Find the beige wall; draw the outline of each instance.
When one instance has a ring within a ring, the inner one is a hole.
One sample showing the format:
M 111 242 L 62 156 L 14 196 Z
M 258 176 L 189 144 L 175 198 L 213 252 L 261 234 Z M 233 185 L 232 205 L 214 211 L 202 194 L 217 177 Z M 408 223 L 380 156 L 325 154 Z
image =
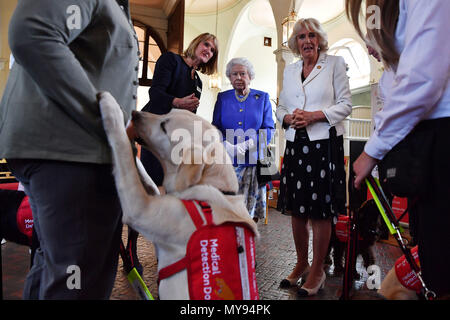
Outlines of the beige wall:
M 1 96 L 5 87 L 7 79 L 9 73 L 10 51 L 8 43 L 8 28 L 9 22 L 15 7 L 17 3 L 17 0 L 1 0 L 0 3 L 0 96 Z

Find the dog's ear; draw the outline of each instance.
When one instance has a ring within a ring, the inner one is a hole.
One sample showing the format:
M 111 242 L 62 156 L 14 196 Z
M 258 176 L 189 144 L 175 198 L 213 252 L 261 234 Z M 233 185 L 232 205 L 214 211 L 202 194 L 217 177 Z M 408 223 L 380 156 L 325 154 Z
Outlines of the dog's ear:
M 177 170 L 175 185 L 175 190 L 180 191 L 184 190 L 191 186 L 195 185 L 201 180 L 206 163 L 204 163 L 203 158 L 203 147 L 195 145 L 190 148 L 183 148 L 183 153 L 181 162 Z
M 202 179 L 204 183 L 215 187 L 222 191 L 232 192 L 237 193 L 239 189 L 237 178 L 230 158 L 221 142 L 214 142 L 206 146 L 203 156 L 203 158 L 206 164 Z M 220 176 L 220 180 L 216 178 Z

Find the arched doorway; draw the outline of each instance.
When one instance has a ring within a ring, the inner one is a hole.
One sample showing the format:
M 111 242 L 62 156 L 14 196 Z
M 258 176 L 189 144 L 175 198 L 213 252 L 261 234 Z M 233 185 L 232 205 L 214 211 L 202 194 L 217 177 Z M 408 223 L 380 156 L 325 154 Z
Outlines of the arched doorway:
M 155 69 L 156 62 L 162 53 L 166 52 L 167 50 L 163 42 L 157 33 L 153 29 L 153 28 L 138 21 L 133 21 L 134 28 L 138 37 L 140 56 L 138 75 L 139 79 L 137 106 L 137 110 L 141 110 L 149 100 L 148 91 L 152 83 L 153 74 Z

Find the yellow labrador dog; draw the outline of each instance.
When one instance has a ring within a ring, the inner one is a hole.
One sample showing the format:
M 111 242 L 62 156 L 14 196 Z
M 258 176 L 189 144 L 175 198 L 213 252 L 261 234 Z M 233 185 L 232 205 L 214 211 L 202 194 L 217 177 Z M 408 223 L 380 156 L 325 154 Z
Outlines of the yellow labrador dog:
M 416 275 L 410 265 L 407 261 L 405 255 L 402 255 L 395 263 L 393 268 L 388 273 L 382 283 L 378 293 L 390 300 L 418 300 L 418 294 L 422 289 L 422 285 L 419 278 Z M 417 246 L 411 249 L 411 254 L 420 269 L 420 263 L 418 253 L 418 248 Z
M 389 300 L 418 300 L 418 297 L 415 291 L 409 289 L 402 285 L 397 276 L 395 270 L 395 266 L 388 273 L 384 279 L 379 290 L 378 289 L 378 294 L 382 295 L 385 298 Z
M 170 113 L 162 115 L 133 111 L 132 118 L 135 133 L 143 147 L 147 148 L 157 156 L 163 166 L 165 195 L 160 195 L 156 186 L 146 172 L 139 160 L 134 158 L 130 142 L 125 130 L 123 111 L 109 92 L 101 92 L 98 97 L 103 123 L 112 152 L 115 180 L 123 211 L 123 222 L 138 231 L 155 245 L 158 262 L 158 271 L 184 257 L 188 240 L 195 230 L 195 226 L 180 199 L 205 201 L 212 207 L 213 223 L 236 222 L 247 224 L 258 236 L 257 228 L 247 210 L 242 196 L 235 195 L 238 191 L 238 182 L 230 160 L 219 138 L 217 129 L 205 120 L 188 111 L 174 109 Z M 159 287 L 159 299 L 189 299 L 187 272 L 184 270 L 161 281 Z

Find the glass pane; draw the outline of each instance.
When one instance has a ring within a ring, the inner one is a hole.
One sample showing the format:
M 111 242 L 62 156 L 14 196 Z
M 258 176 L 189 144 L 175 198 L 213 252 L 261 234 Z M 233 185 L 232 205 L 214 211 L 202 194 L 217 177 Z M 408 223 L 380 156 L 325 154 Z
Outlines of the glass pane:
M 139 66 L 138 75 L 140 79 L 142 76 L 143 65 L 143 61 L 139 61 Z
M 144 54 L 144 42 L 139 42 L 139 48 L 140 54 L 140 58 L 143 58 Z
M 139 111 L 147 104 L 149 100 L 149 96 L 148 92 L 150 87 L 144 86 L 139 86 L 137 92 L 137 110 Z
M 149 37 L 149 44 L 152 45 L 157 45 L 156 41 L 150 36 Z
M 134 26 L 134 28 L 137 34 L 139 41 L 144 41 L 145 37 L 145 30 L 143 28 L 136 26 Z
M 148 79 L 152 79 L 153 77 L 154 72 L 156 63 L 154 62 L 150 62 L 150 61 L 148 62 L 147 77 Z
M 148 48 L 149 52 L 148 53 L 148 60 L 152 62 L 156 62 L 159 57 L 161 54 L 161 52 L 158 46 L 154 45 L 149 45 Z

